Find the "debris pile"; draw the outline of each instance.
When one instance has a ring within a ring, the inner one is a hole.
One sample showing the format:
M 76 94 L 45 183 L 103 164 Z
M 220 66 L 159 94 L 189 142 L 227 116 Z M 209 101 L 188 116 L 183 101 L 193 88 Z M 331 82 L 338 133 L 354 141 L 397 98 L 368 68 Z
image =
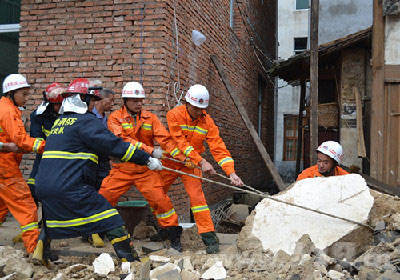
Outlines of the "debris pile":
M 329 219 L 329 223 L 335 224 L 339 234 L 332 228 L 332 233 L 337 240 L 323 243 L 319 240 L 320 236 L 315 234 L 312 224 L 308 224 L 310 234 L 306 233 L 306 227 L 301 227 L 302 223 L 294 223 L 299 227 L 297 233 L 293 228 L 289 231 L 281 228 L 292 226 L 289 224 L 278 224 L 275 216 L 280 214 L 284 218 L 292 218 L 292 214 L 284 208 L 293 207 L 280 205 L 282 211 L 268 212 L 265 207 L 274 204 L 263 200 L 247 219 L 246 224 L 239 236 L 238 246 L 223 250 L 220 254 L 210 255 L 205 254 L 204 247 L 195 227 L 184 230 L 182 241 L 184 252 L 180 254 L 172 254 L 163 246 L 158 250 L 147 253 L 139 247 L 138 251 L 142 257 L 142 262 L 122 263 L 105 253 L 98 256 L 93 255 L 84 257 L 63 256 L 48 269 L 41 266 L 34 266 L 26 255 L 12 247 L 6 246 L 0 247 L 0 279 L 47 279 L 51 280 L 78 279 L 158 279 L 181 280 L 204 279 L 325 279 L 400 279 L 400 199 L 369 190 L 355 174 L 328 179 L 323 185 L 316 178 L 305 184 L 300 184 L 305 194 L 313 195 L 307 185 L 309 184 L 321 189 L 327 186 L 334 188 L 334 181 L 337 189 L 328 194 L 325 190 L 318 195 L 326 198 L 322 204 L 316 204 L 317 197 L 313 197 L 314 206 L 327 212 L 334 208 L 332 200 L 342 204 L 340 208 L 352 209 L 354 219 L 372 226 L 373 230 L 355 224 L 341 225 L 348 222 L 319 215 L 315 219 Z M 271 221 L 275 222 L 276 230 L 282 229 L 281 239 L 288 240 L 288 234 L 300 237 L 293 241 L 291 247 L 282 247 L 277 249 L 271 245 L 265 246 L 265 236 L 256 231 Z M 301 197 L 301 192 L 297 192 L 298 183 L 280 195 L 294 202 L 301 204 L 289 196 L 292 191 Z M 321 230 L 321 235 L 327 236 L 326 226 L 315 221 Z M 332 213 L 348 217 L 344 209 Z M 352 193 L 343 183 L 351 180 Z M 351 227 L 347 233 L 340 231 L 347 226 Z M 142 246 L 149 242 L 141 240 Z M 261 216 L 260 210 L 268 215 Z M 365 209 L 369 210 L 365 217 Z M 313 180 L 319 184 L 313 185 Z M 301 203 L 308 203 L 304 199 Z M 145 226 L 141 229 L 146 232 Z M 357 210 L 354 205 L 359 205 Z

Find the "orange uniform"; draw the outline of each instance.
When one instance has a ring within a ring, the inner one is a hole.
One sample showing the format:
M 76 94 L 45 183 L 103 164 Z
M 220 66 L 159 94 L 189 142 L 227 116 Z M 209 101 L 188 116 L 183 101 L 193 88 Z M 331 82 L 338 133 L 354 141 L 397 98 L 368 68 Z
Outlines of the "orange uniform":
M 234 167 L 234 162 L 231 156 L 219 134 L 219 130 L 210 116 L 204 111 L 200 118 L 193 120 L 187 111 L 185 104 L 173 109 L 167 113 L 167 120 L 171 136 L 176 143 L 180 151 L 195 164 L 199 164 L 202 159 L 201 155 L 205 149 L 203 142 L 206 141 L 214 158 L 226 173 L 228 175 L 235 172 Z M 212 221 L 209 208 L 206 202 L 202 188 L 201 180 L 185 175 L 180 175 L 171 171 L 165 170 L 160 171 L 166 193 L 177 177 L 181 177 L 190 200 L 191 208 L 193 214 L 200 234 L 214 231 L 214 225 Z M 202 175 L 199 169 L 186 167 L 182 164 L 165 161 L 163 165 L 188 173 L 201 177 Z
M 160 225 L 164 227 L 174 226 L 178 226 L 178 218 L 170 199 L 164 191 L 160 175 L 155 171 L 149 170 L 147 166 L 142 166 L 132 163 L 114 163 L 109 175 L 103 181 L 99 192 L 115 207 L 121 195 L 127 192 L 133 184 L 135 185 L 149 203 L 155 216 L 156 216 Z M 131 143 L 137 148 L 141 149 L 150 154 L 154 151 L 154 140 L 168 153 L 175 157 L 180 157 L 184 158 L 180 152 L 174 145 L 168 132 L 154 113 L 143 110 L 135 116 L 135 120 L 129 113 L 124 105 L 121 109 L 114 112 L 108 117 L 108 128 L 117 136 Z
M 323 175 L 319 173 L 318 169 L 318 165 L 315 165 L 303 170 L 303 172 L 297 176 L 297 181 L 308 178 L 323 177 Z M 338 166 L 337 166 L 334 171 L 334 176 L 344 175 L 351 174 L 340 167 Z
M 19 169 L 19 165 L 22 159 L 22 154 L 16 153 L 0 153 L 0 221 L 5 219 L 8 209 L 21 225 L 22 237 L 27 252 L 30 253 L 35 249 L 39 232 L 38 227 L 37 207 L 31 195 L 30 190 Z M 43 153 L 45 141 L 39 138 L 31 138 L 26 132 L 21 117 L 21 112 L 10 99 L 3 97 L 0 100 L 0 142 L 8 143 L 13 142 L 20 148 L 28 152 Z

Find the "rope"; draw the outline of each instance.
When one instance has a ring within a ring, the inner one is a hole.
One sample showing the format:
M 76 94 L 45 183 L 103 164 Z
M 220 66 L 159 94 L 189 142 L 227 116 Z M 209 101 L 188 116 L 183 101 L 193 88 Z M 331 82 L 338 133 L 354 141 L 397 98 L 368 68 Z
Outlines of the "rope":
M 251 194 L 258 195 L 265 198 L 281 203 L 296 207 L 322 215 L 324 215 L 333 218 L 339 219 L 347 222 L 352 223 L 368 228 L 373 231 L 374 229 L 370 226 L 366 224 L 349 219 L 320 211 L 320 210 L 313 209 L 305 206 L 298 205 L 294 203 L 289 202 L 273 197 L 255 189 L 249 186 L 245 185 L 244 186 L 252 190 L 251 191 L 223 183 L 212 180 L 207 178 L 201 177 L 195 176 L 197 175 L 190 174 L 163 166 L 162 168 L 166 170 L 171 171 L 182 175 L 186 175 L 198 179 L 211 183 L 212 183 L 232 189 Z

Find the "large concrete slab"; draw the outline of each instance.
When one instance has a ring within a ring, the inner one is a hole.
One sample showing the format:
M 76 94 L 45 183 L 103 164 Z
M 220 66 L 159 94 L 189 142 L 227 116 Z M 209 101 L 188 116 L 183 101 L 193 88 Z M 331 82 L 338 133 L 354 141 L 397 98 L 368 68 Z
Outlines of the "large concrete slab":
M 268 199 L 263 199 L 256 207 L 253 214 L 247 221 L 244 231 L 246 234 L 241 234 L 239 238 L 258 239 L 264 250 L 270 250 L 274 253 L 282 250 L 289 254 L 293 254 L 296 243 L 304 234 L 308 234 L 318 249 L 325 249 L 345 236 L 357 229 L 358 225 L 341 220 L 322 215 Z M 322 178 L 305 179 L 295 183 L 291 188 L 275 196 L 280 199 L 338 216 L 361 222 L 367 221 L 374 200 L 363 178 L 355 174 L 350 175 Z M 247 240 L 239 240 L 239 243 L 245 244 Z

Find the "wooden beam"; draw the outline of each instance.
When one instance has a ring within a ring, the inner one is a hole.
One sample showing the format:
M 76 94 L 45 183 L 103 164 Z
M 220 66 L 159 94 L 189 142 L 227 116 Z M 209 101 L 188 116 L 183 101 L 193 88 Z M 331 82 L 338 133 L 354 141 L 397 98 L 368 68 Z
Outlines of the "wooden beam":
M 303 113 L 305 105 L 306 84 L 304 80 L 300 80 L 301 91 L 299 103 L 298 125 L 298 131 L 297 135 L 298 139 L 297 144 L 296 165 L 296 179 L 300 171 L 300 166 L 302 150 L 303 141 Z
M 311 15 L 310 42 L 310 104 L 310 165 L 315 165 L 317 160 L 317 155 L 315 152 L 318 147 L 318 32 L 319 10 L 319 0 L 311 0 Z
M 371 108 L 370 153 L 370 176 L 380 181 L 383 181 L 384 155 L 384 124 L 385 126 L 384 109 L 385 102 L 384 95 L 384 80 L 385 76 L 384 67 L 384 44 L 385 26 L 382 8 L 382 0 L 373 0 L 373 18 L 372 41 L 372 85 Z
M 353 93 L 355 97 L 356 104 L 357 124 L 358 138 L 357 136 L 358 150 L 358 157 L 366 158 L 366 150 L 364 136 L 363 124 L 362 107 L 362 102 L 361 95 L 357 87 L 353 86 Z
M 276 184 L 279 190 L 284 190 L 285 186 L 283 181 L 277 170 L 274 165 L 265 147 L 261 141 L 256 130 L 247 113 L 241 101 L 234 88 L 231 84 L 226 74 L 223 66 L 215 54 L 210 56 L 220 76 L 236 106 L 238 110 L 258 149 L 264 161 Z

